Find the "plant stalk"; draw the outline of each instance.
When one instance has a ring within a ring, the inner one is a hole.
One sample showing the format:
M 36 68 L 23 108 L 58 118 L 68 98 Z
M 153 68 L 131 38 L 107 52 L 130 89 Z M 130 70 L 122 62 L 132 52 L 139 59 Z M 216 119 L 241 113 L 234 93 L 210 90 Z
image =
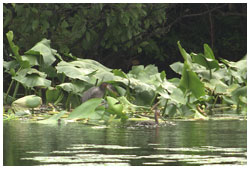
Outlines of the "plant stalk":
M 14 93 L 13 94 L 13 98 L 16 99 L 16 95 L 19 88 L 20 83 L 18 81 L 15 87 Z
M 11 88 L 14 82 L 13 78 L 12 80 L 9 87 L 8 88 L 5 98 L 4 98 L 6 103 L 7 103 L 7 99 Z

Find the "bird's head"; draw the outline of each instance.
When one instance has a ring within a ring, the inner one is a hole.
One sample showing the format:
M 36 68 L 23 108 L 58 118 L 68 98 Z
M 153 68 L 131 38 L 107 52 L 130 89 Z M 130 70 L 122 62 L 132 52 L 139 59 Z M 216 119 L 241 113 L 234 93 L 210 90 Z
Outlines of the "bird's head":
M 104 89 L 109 88 L 107 87 L 111 85 L 105 82 L 103 82 L 100 86 L 101 91 L 102 90 L 106 90 Z
M 111 84 L 104 82 L 100 85 L 100 89 L 104 91 L 107 89 L 109 91 L 114 94 L 118 96 L 119 95 L 114 87 L 114 86 L 111 85 Z

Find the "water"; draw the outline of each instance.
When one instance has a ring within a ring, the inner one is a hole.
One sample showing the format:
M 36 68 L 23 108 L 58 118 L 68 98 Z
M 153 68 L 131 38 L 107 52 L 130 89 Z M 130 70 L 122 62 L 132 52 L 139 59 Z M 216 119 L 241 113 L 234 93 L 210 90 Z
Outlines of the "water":
M 176 165 L 180 166 L 195 165 L 247 165 L 247 121 L 234 120 L 226 121 L 179 121 L 173 126 L 168 126 L 151 128 L 141 127 L 108 127 L 101 126 L 97 127 L 76 123 L 49 125 L 17 121 L 4 121 L 3 132 L 4 135 L 3 140 L 4 145 L 3 158 L 3 164 L 8 166 L 39 165 L 98 165 L 120 165 L 124 166 L 131 165 L 135 166 L 148 165 L 152 165 L 156 166 L 160 165 L 167 166 Z

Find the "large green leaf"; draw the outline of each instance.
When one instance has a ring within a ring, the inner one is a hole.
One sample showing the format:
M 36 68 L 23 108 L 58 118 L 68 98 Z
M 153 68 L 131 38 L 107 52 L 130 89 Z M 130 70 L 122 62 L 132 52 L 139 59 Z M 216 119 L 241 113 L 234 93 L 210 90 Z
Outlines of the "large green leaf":
M 206 44 L 204 44 L 204 54 L 200 53 L 199 54 L 191 53 L 191 57 L 192 55 L 193 62 L 197 63 L 203 66 L 207 69 L 210 70 L 209 75 L 209 79 L 213 78 L 212 77 L 212 69 L 219 69 L 219 64 L 217 60 L 215 59 L 212 49 Z
M 123 113 L 127 114 L 130 113 L 128 114 L 134 113 L 138 111 L 140 111 L 145 110 L 143 111 L 148 111 L 152 108 L 150 107 L 144 106 L 140 106 L 133 104 L 127 100 L 127 98 L 123 96 L 119 97 L 116 99 L 119 100 L 122 105 L 123 103 Z
M 107 97 L 108 109 L 106 110 L 114 114 L 118 115 L 118 117 L 125 117 L 126 115 L 123 111 L 123 104 L 120 103 L 120 101 L 112 97 L 108 96 Z
M 242 86 L 244 87 L 240 87 L 236 89 L 232 92 L 232 98 L 233 100 L 238 102 L 240 99 L 240 97 L 244 97 L 242 96 L 246 97 L 247 95 L 247 86 Z
M 104 81 L 109 81 L 114 80 L 115 77 L 112 72 L 111 74 L 111 69 L 108 68 L 97 62 L 93 60 L 87 59 L 79 59 L 76 61 L 69 62 L 61 61 L 56 67 L 58 73 L 63 73 L 67 76 L 73 79 L 77 79 L 88 82 L 88 83 L 95 84 L 97 78 L 98 79 Z
M 56 67 L 58 73 L 63 73 L 67 76 L 73 79 L 77 79 L 85 81 L 90 81 L 90 79 L 87 75 L 95 71 L 93 70 L 87 69 L 83 69 L 75 67 L 73 64 L 63 61 L 61 61 Z
M 56 59 L 54 55 L 55 51 L 50 47 L 50 40 L 44 39 L 43 40 L 37 43 L 36 45 L 26 52 L 24 53 L 27 55 L 33 55 L 37 56 L 42 55 L 44 63 L 44 64 L 48 65 L 48 66 L 53 64 L 54 63 Z
M 101 102 L 102 102 L 102 98 L 93 98 L 83 103 L 72 111 L 68 117 L 68 119 L 73 119 L 82 118 L 91 119 L 95 120 L 100 119 L 102 118 L 104 111 L 95 111 L 98 106 L 100 106 Z
M 13 40 L 14 36 L 13 31 L 8 31 L 10 32 L 6 33 L 7 38 L 12 51 L 14 55 L 15 58 L 16 56 L 16 58 L 20 63 L 21 59 L 19 53 L 19 47 L 14 44 Z
M 19 82 L 25 86 L 30 87 L 49 87 L 51 85 L 51 81 L 46 79 L 46 76 L 48 75 L 44 74 L 44 73 L 32 68 L 25 68 L 27 69 L 23 69 L 18 72 L 17 71 L 17 76 L 11 77 L 15 80 Z
M 81 94 L 85 89 L 86 91 L 86 87 L 90 85 L 86 83 L 82 83 L 81 81 L 74 81 L 76 82 L 68 83 L 63 83 L 59 85 L 57 85 L 57 88 L 60 88 L 67 92 L 72 93 L 79 95 L 81 95 Z
M 143 64 L 138 66 L 133 66 L 131 71 L 126 75 L 128 75 L 128 79 L 132 88 L 139 92 L 146 91 L 154 90 L 155 91 L 157 87 L 161 85 L 162 82 L 166 79 L 165 76 L 164 72 L 160 73 L 159 74 L 158 69 L 157 67 L 153 65 L 149 65 L 144 68 Z
M 12 60 L 8 62 L 7 61 L 3 61 L 3 67 L 8 71 L 12 70 L 10 69 L 15 69 L 19 67 L 18 61 L 16 60 Z
M 177 113 L 177 106 L 173 104 L 171 104 L 167 106 L 164 112 L 164 115 L 168 115 L 170 117 L 174 117 Z
M 58 120 L 66 113 L 68 112 L 66 111 L 62 111 L 59 113 L 54 115 L 47 119 L 38 121 L 38 123 L 45 124 L 58 124 Z
M 176 62 L 170 65 L 170 66 L 172 70 L 181 75 L 182 73 L 183 67 L 183 63 L 179 62 Z
M 51 87 L 49 87 L 46 91 L 46 103 L 52 103 L 56 102 L 56 101 L 59 97 L 61 94 L 61 93 L 60 89 L 55 88 Z
M 205 93 L 204 85 L 200 80 L 196 73 L 191 70 L 187 64 L 188 63 L 184 63 L 183 72 L 182 70 L 182 75 L 179 87 L 185 90 L 189 90 L 193 93 L 196 98 L 200 98 L 198 97 L 203 96 L 207 93 Z
M 204 54 L 206 58 L 209 58 L 213 60 L 216 60 L 214 54 L 212 50 L 209 46 L 208 44 L 204 44 Z
M 148 92 L 156 90 L 156 82 L 157 84 L 160 83 L 155 81 L 158 81 L 160 78 L 161 80 L 161 74 L 157 72 L 155 72 L 155 68 L 153 71 L 149 69 L 151 66 L 149 68 L 145 68 L 144 70 L 144 66 L 140 65 L 141 66 L 133 66 L 132 70 L 127 74 L 124 74 L 123 72 L 116 70 L 114 72 L 115 76 L 115 80 L 116 82 L 120 82 L 133 89 L 138 93 L 141 92 Z M 157 76 L 157 77 L 154 76 L 158 75 Z M 153 74 L 156 73 L 158 74 Z M 159 79 L 157 80 L 155 79 Z M 152 73 L 153 72 L 155 73 Z
M 237 79 L 240 84 L 242 81 L 246 81 L 247 75 L 247 60 L 245 59 L 240 60 L 236 62 L 225 60 L 227 59 L 222 59 L 220 60 L 232 69 L 230 70 L 229 70 L 231 75 L 236 79 Z
M 12 108 L 15 112 L 19 112 L 28 110 L 32 108 L 39 107 L 42 103 L 42 99 L 40 97 L 33 95 L 29 95 L 18 99 L 13 102 L 11 106 Z
M 77 59 L 77 61 L 70 62 L 72 63 L 72 64 L 81 68 L 91 69 L 96 70 L 111 71 L 113 69 L 108 68 L 100 63 L 94 60 L 90 59 Z
M 19 47 L 16 45 L 15 45 L 13 41 L 14 35 L 12 31 L 8 31 L 10 32 L 6 33 L 7 38 L 11 49 L 14 55 L 13 54 L 13 58 L 15 58 L 22 68 L 26 68 L 30 67 L 29 61 L 26 60 L 21 57 L 19 53 Z
M 138 92 L 137 91 L 134 95 L 135 99 L 133 102 L 134 104 L 144 106 L 148 106 L 152 104 L 152 99 L 154 99 L 155 95 L 155 91 L 153 90 L 146 90 Z
M 191 58 L 189 54 L 183 49 L 179 41 L 177 42 L 180 52 L 182 55 L 184 59 L 184 66 L 182 71 L 182 75 L 179 86 L 185 91 L 188 90 L 190 90 L 196 98 L 199 98 L 201 96 L 205 95 L 205 92 L 204 85 L 200 80 L 196 73 L 192 71 L 191 67 L 192 68 L 193 67 Z
M 39 65 L 38 60 L 37 62 L 37 57 L 33 55 L 22 55 L 21 58 L 23 61 L 27 61 L 31 67 L 35 65 Z
M 154 65 L 147 65 L 144 69 L 144 66 L 143 65 L 139 65 L 137 66 L 133 66 L 131 72 L 130 70 L 128 74 L 130 75 L 134 75 L 136 77 L 143 79 L 147 78 L 147 75 L 154 75 L 158 73 L 159 73 L 158 70 L 158 68 Z
M 205 67 L 210 70 L 210 69 L 219 68 L 219 65 L 217 60 L 215 59 L 207 58 L 206 55 L 201 54 L 200 52 L 200 54 L 196 54 L 192 53 L 191 55 L 194 62 L 199 64 Z
M 165 79 L 161 85 L 162 88 L 165 89 L 170 93 L 172 93 L 177 87 L 172 83 L 166 80 Z
M 206 83 L 206 87 L 211 88 L 209 89 L 215 92 L 215 93 L 222 94 L 226 94 L 227 92 L 228 86 L 222 81 L 218 79 L 211 79 L 209 83 Z
M 116 77 L 117 76 L 124 78 L 128 78 L 126 72 L 125 74 L 122 70 L 114 69 L 112 71 Z
M 183 92 L 179 88 L 175 88 L 171 94 L 170 96 L 171 100 L 172 101 L 178 104 L 186 104 L 187 101 L 187 97 L 185 97 Z
M 186 52 L 184 48 L 183 49 L 180 43 L 180 41 L 178 41 L 177 44 L 180 52 L 184 59 L 184 62 L 187 62 L 188 66 L 192 67 L 192 60 L 190 55 Z
M 230 77 L 229 74 L 227 70 L 223 68 L 221 68 L 217 70 L 215 69 L 211 70 L 212 76 L 211 75 L 209 71 L 203 66 L 197 63 L 193 63 L 193 71 L 199 75 L 202 79 L 206 79 L 208 81 L 211 79 L 224 79 L 226 81 L 231 78 Z

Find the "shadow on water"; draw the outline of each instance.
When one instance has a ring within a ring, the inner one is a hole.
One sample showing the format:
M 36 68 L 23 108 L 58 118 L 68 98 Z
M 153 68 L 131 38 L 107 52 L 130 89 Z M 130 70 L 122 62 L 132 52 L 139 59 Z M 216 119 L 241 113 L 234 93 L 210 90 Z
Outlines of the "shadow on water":
M 7 166 L 38 165 L 138 165 L 208 165 L 219 164 L 224 165 L 229 164 L 242 165 L 246 165 L 247 161 L 247 121 L 234 120 L 226 121 L 184 121 L 176 122 L 176 125 L 168 125 L 161 127 L 121 127 L 89 126 L 77 123 L 72 123 L 57 125 L 48 125 L 18 121 L 4 121 L 3 132 L 4 135 L 3 164 Z

